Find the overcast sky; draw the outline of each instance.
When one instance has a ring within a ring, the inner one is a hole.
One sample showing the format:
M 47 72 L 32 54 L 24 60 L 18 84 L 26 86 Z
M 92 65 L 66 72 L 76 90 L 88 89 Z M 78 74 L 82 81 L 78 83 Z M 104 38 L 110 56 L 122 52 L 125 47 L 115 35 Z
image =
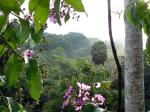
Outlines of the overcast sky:
M 74 20 L 70 19 L 67 23 L 60 26 L 58 24 L 54 24 L 49 21 L 49 20 L 47 21 L 48 25 L 46 32 L 57 34 L 66 34 L 69 32 L 79 32 L 84 34 L 85 36 L 90 37 L 98 38 L 102 40 L 109 40 L 108 31 L 108 27 L 107 8 L 107 0 L 82 0 L 86 11 L 88 15 L 88 18 L 85 13 L 80 13 L 80 17 L 79 21 Z M 123 14 L 122 12 L 120 19 L 119 16 L 120 15 L 112 13 L 112 24 L 113 30 L 112 28 L 114 40 L 122 40 L 124 43 L 124 37 L 125 39 L 124 32 L 124 23 Z M 112 12 L 123 11 L 124 9 L 124 0 L 110 0 L 112 1 L 111 5 L 112 9 Z M 28 5 L 28 2 L 27 2 L 21 7 L 25 7 L 25 9 Z M 143 38 L 145 44 L 146 41 L 146 36 L 144 34 Z
M 108 31 L 107 6 L 107 0 L 83 0 L 83 3 L 85 7 L 86 12 L 88 13 L 88 17 L 83 13 L 84 14 L 79 14 L 81 15 L 79 21 L 77 21 L 70 19 L 67 23 L 60 26 L 58 24 L 54 24 L 50 22 L 48 22 L 48 28 L 46 31 L 50 33 L 63 34 L 65 34 L 69 32 L 80 32 L 87 36 L 88 37 L 95 37 L 104 40 L 108 40 Z M 115 39 L 119 39 L 119 40 L 124 38 L 124 27 L 123 18 L 123 14 L 122 14 L 120 19 L 119 20 L 119 16 L 113 13 L 112 12 L 113 30 L 113 34 Z M 112 7 L 112 11 L 119 11 L 123 10 L 123 0 L 113 0 Z

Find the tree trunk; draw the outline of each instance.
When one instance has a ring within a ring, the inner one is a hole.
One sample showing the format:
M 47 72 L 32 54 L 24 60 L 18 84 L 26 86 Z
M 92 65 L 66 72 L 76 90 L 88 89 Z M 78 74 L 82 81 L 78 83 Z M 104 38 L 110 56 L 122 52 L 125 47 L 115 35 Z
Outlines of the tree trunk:
M 144 71 L 143 54 L 143 47 L 142 34 L 142 30 L 139 28 L 137 28 L 126 21 L 126 17 L 125 19 L 125 112 L 144 112 Z M 125 8 L 131 4 L 132 3 L 138 1 L 136 0 L 125 0 Z

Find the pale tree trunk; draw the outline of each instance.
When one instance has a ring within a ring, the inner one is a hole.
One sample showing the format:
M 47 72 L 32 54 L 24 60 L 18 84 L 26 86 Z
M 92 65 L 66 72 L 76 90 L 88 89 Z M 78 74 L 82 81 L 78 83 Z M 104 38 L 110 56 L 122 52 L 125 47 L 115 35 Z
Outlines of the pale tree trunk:
M 125 112 L 144 112 L 144 71 L 143 54 L 143 47 L 142 34 L 142 30 L 133 26 L 126 21 L 126 17 L 125 20 Z M 132 3 L 138 0 L 125 0 L 125 8 L 131 4 Z

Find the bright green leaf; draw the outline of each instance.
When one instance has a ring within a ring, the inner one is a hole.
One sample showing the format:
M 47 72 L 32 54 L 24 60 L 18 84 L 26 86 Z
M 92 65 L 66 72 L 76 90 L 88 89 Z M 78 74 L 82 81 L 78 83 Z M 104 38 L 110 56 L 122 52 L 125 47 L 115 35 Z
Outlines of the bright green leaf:
M 40 28 L 41 30 L 43 26 L 46 22 L 49 14 L 49 0 L 39 0 L 38 4 L 37 4 L 35 9 L 34 12 L 34 17 L 35 29 L 35 33 L 39 32 Z
M 21 63 L 18 59 L 16 55 L 12 54 L 14 55 L 10 56 L 9 60 L 7 61 L 6 70 L 6 78 L 8 82 L 8 85 L 11 86 L 15 85 L 18 80 L 18 77 L 20 72 L 20 68 L 22 67 Z
M 35 9 L 39 1 L 40 0 L 29 0 L 29 10 L 31 14 Z
M 76 11 L 81 12 L 85 12 L 85 10 L 83 4 L 82 5 L 82 0 L 65 0 L 65 2 L 73 7 Z
M 41 77 L 38 71 L 38 65 L 36 60 L 34 59 L 30 59 L 29 62 L 29 66 L 27 68 L 27 76 L 29 89 L 30 95 L 31 95 L 33 99 L 38 100 L 40 97 L 42 90 L 42 86 Z

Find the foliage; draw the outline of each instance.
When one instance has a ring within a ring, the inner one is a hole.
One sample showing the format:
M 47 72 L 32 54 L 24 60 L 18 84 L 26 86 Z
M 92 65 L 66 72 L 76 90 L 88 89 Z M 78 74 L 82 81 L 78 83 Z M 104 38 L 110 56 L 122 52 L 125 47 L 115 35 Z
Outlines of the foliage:
M 91 52 L 93 62 L 97 65 L 102 64 L 104 64 L 105 60 L 106 62 L 107 56 L 107 48 L 104 42 L 98 41 L 99 42 L 95 42 L 92 47 Z
M 13 88 L 13 94 L 21 93 L 18 91 L 20 87 L 21 89 L 21 85 L 19 85 L 20 79 L 23 75 L 25 79 L 24 79 L 26 83 L 24 83 L 25 89 L 27 89 L 27 93 L 30 93 L 31 97 L 35 100 L 38 101 L 40 97 L 42 89 L 42 84 L 41 73 L 39 64 L 36 59 L 36 53 L 32 52 L 28 50 L 28 52 L 23 52 L 27 49 L 32 49 L 31 48 L 30 43 L 36 43 L 41 42 L 46 25 L 46 22 L 49 16 L 50 8 L 50 0 L 43 0 L 45 1 L 37 0 L 30 0 L 29 3 L 29 8 L 30 14 L 25 14 L 23 9 L 22 11 L 21 6 L 25 1 L 26 0 L 10 0 L 12 1 L 7 0 L 3 0 L 0 4 L 0 41 L 1 39 L 0 46 L 0 55 L 1 59 L 6 58 L 2 56 L 6 55 L 7 56 L 6 60 L 7 62 L 6 64 L 2 63 L 2 68 L 5 68 L 1 71 L 0 76 L 6 77 L 6 82 L 8 83 L 3 84 L 4 81 L 1 77 L 1 87 L 6 90 L 9 89 Z M 23 111 L 23 107 L 20 103 L 14 103 L 17 102 L 13 95 L 3 93 L 5 92 L 0 90 L 1 94 L 2 102 L 0 102 L 1 107 L 0 108 L 3 111 L 5 111 L 5 107 L 9 106 L 8 107 L 9 111 L 11 112 L 19 111 Z M 82 3 L 81 0 L 78 0 L 78 4 L 71 1 L 66 0 L 67 6 L 72 6 L 76 11 L 83 12 L 85 11 Z M 60 7 L 61 0 L 55 0 L 54 6 L 58 13 L 55 18 L 60 19 L 59 13 L 62 11 L 58 10 L 61 8 Z M 11 15 L 15 16 L 16 19 L 12 20 L 9 20 L 9 16 L 13 16 Z M 65 22 L 69 20 L 68 18 Z M 24 17 L 21 16 L 23 15 Z
M 148 59 L 149 61 L 150 57 L 150 29 L 149 31 L 150 27 L 150 20 L 149 22 L 150 15 L 149 2 L 145 2 L 144 0 L 138 0 L 137 2 L 133 3 L 127 7 L 125 13 L 125 17 L 131 24 L 132 25 L 136 26 L 136 28 L 141 28 L 139 29 L 143 28 L 144 31 L 148 38 L 147 41 L 146 48 Z

